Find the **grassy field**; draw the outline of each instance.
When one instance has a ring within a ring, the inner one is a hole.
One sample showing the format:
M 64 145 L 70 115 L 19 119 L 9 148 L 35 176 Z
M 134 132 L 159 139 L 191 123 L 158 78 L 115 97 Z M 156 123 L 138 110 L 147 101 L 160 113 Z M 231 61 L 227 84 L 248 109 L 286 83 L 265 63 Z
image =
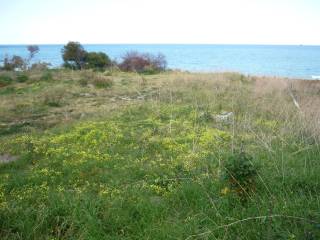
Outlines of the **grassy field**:
M 141 75 L 132 73 L 112 72 L 96 73 L 89 71 L 50 70 L 50 71 L 20 73 L 0 72 L 0 239 L 137 239 L 298 239 L 313 240 L 320 239 L 320 190 L 319 105 L 320 83 L 316 81 L 303 81 L 274 78 L 250 77 L 234 73 L 203 73 L 167 72 L 155 75 Z M 231 184 L 226 165 L 230 159 L 238 157 L 244 153 L 249 159 L 239 171 L 255 168 L 257 174 L 247 187 Z M 13 162 L 4 163 L 6 158 Z

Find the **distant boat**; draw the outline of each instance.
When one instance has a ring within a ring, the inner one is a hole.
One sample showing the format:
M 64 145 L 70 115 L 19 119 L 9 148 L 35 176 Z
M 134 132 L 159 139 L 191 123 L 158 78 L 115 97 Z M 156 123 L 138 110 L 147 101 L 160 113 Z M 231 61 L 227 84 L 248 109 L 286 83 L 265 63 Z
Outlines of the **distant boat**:
M 320 80 L 320 75 L 316 76 L 317 75 L 313 75 L 311 78 L 315 80 Z

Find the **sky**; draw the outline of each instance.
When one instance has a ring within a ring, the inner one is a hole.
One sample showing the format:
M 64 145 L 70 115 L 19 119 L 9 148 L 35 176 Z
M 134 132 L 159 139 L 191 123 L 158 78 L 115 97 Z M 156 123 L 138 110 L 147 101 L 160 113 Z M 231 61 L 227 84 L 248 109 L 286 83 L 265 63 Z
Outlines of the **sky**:
M 0 0 L 0 44 L 63 44 L 69 41 L 78 41 L 83 44 L 113 43 L 117 44 L 126 43 L 174 43 L 215 44 L 261 44 L 320 45 L 320 0 L 51 0 Z

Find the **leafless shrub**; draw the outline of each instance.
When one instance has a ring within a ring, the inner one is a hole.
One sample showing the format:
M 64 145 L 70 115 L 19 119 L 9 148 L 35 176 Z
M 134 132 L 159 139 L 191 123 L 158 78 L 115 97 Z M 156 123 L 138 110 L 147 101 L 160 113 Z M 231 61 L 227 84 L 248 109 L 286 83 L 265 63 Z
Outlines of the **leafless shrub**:
M 10 59 L 7 55 L 4 59 L 3 62 L 4 62 L 3 67 L 3 69 L 8 71 L 19 70 L 24 70 L 26 67 L 26 63 L 22 57 L 14 55 Z
M 41 71 L 47 70 L 51 64 L 46 62 L 40 62 L 32 64 L 30 69 L 32 70 Z
M 166 59 L 164 55 L 159 53 L 158 55 L 154 55 L 145 53 L 141 53 L 133 51 L 132 52 L 128 52 L 123 56 L 122 61 L 119 65 L 120 69 L 123 71 L 129 71 L 141 73 L 155 73 L 160 72 L 165 70 L 167 65 Z

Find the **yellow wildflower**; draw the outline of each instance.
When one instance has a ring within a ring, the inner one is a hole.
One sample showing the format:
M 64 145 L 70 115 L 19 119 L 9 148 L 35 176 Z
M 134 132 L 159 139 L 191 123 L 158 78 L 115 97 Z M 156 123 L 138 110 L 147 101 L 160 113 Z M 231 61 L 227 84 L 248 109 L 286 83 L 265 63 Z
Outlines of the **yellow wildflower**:
M 230 191 L 231 190 L 227 187 L 226 187 L 221 190 L 221 194 L 224 195 L 228 194 Z

